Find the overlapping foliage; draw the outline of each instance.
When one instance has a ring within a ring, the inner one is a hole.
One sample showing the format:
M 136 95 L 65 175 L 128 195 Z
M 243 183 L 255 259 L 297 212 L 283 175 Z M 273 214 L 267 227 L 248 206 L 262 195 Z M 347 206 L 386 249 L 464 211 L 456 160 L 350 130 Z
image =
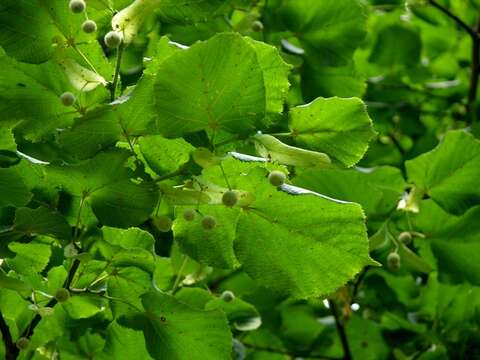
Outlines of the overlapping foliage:
M 112 0 L 2 0 L 0 7 L 0 302 L 1 356 L 10 359 L 285 359 L 297 358 L 372 359 L 423 359 L 475 358 L 480 356 L 480 262 L 478 258 L 480 239 L 480 150 L 477 95 L 480 49 L 480 3 L 475 1 L 331 0 L 230 0 L 226 1 Z

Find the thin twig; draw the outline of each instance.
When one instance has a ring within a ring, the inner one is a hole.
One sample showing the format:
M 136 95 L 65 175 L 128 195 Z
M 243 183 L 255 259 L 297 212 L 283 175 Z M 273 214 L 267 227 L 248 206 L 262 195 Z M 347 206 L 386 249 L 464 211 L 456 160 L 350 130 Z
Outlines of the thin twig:
M 448 9 L 436 2 L 436 0 L 429 0 L 429 3 L 436 8 L 442 12 L 453 20 L 462 28 L 474 39 L 479 39 L 479 36 L 477 32 L 476 32 L 461 19 L 456 15 L 454 14 Z
M 480 71 L 480 37 L 472 38 L 472 57 L 471 70 L 469 90 L 467 104 L 467 113 L 469 113 L 473 110 L 472 122 L 476 120 L 476 114 L 475 109 L 472 109 L 476 100 L 477 96 L 478 86 Z M 479 19 L 475 28 L 478 32 L 480 29 L 480 19 Z
M 185 267 L 188 261 L 188 257 L 185 255 L 182 263 L 179 269 L 173 286 L 171 290 L 171 294 L 174 294 L 178 288 L 180 284 L 181 277 Z
M 118 83 L 121 62 L 124 46 L 123 42 L 118 46 L 117 50 L 117 54 L 115 70 L 113 81 L 111 85 L 110 91 L 111 95 L 111 101 L 113 102 L 115 99 L 115 94 Z
M 337 310 L 337 306 L 333 300 L 328 300 L 330 310 L 331 310 L 333 316 L 334 316 L 336 327 L 342 346 L 344 354 L 343 359 L 344 360 L 352 360 L 352 357 L 347 337 L 344 325 L 341 320 L 339 314 Z

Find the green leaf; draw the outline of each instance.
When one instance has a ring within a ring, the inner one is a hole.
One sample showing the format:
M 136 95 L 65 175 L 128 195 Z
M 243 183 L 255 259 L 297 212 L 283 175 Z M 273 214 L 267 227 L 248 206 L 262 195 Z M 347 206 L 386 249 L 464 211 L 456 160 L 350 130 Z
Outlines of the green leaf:
M 139 224 L 147 219 L 153 210 L 158 198 L 158 192 L 154 184 L 145 182 L 135 183 L 131 180 L 131 171 L 125 167 L 125 163 L 130 155 L 127 151 L 115 150 L 108 152 L 103 152 L 94 158 L 70 165 L 51 165 L 46 168 L 48 180 L 59 186 L 79 199 L 84 198 L 89 202 L 97 218 L 104 224 L 110 226 L 127 227 Z
M 219 310 L 205 311 L 198 311 L 177 301 L 171 296 L 157 292 L 151 292 L 142 296 L 142 302 L 146 311 L 145 315 L 148 322 L 148 326 L 144 330 L 148 350 L 153 358 L 158 359 L 199 360 L 207 358 L 219 358 L 226 359 L 230 357 L 231 347 L 231 336 L 225 316 Z
M 290 110 L 290 119 L 289 126 L 292 136 L 296 142 L 313 150 L 324 152 L 333 157 L 349 168 L 360 160 L 367 150 L 369 141 L 377 134 L 373 129 L 373 124 L 366 110 L 365 104 L 359 98 L 352 98 L 344 99 L 335 97 L 333 98 L 318 98 L 308 105 L 298 106 Z
M 346 203 L 327 198 L 320 195 L 308 192 L 301 194 L 301 190 L 291 189 L 293 193 L 300 192 L 296 195 L 277 190 L 265 181 L 257 185 L 256 200 L 248 210 L 242 213 L 237 226 L 237 237 L 235 241 L 235 253 L 247 274 L 264 286 L 296 298 L 305 298 L 325 295 L 333 291 L 355 276 L 364 266 L 376 264 L 368 255 L 368 241 L 364 221 L 364 216 L 360 206 L 353 203 Z
M 157 10 L 162 20 L 168 22 L 179 24 L 187 24 L 192 23 L 205 22 L 215 17 L 221 16 L 227 13 L 231 9 L 230 0 L 183 0 L 179 2 L 175 0 L 161 0 Z
M 205 310 L 210 310 L 221 309 L 226 315 L 228 320 L 235 329 L 242 331 L 251 331 L 256 329 L 262 324 L 260 315 L 254 306 L 236 297 L 232 300 L 228 302 L 219 297 L 211 300 L 205 305 Z
M 477 181 L 480 176 L 480 141 L 464 131 L 452 131 L 447 133 L 441 143 L 433 150 L 405 162 L 409 180 L 422 189 L 436 202 L 444 209 L 450 213 L 458 215 L 462 214 L 471 207 L 480 204 L 480 188 Z
M 359 0 L 324 0 L 320 1 L 304 0 L 285 0 L 278 10 L 281 20 L 287 29 L 297 36 L 306 52 L 307 56 L 314 57 L 320 64 L 335 66 L 344 65 L 349 62 L 354 51 L 362 42 L 366 33 L 366 10 Z
M 142 332 L 124 327 L 115 321 L 108 325 L 105 346 L 103 352 L 97 356 L 98 359 L 103 360 L 115 359 L 122 360 L 129 360 L 135 358 L 148 360 L 152 359 L 146 350 L 145 341 Z
M 255 49 L 244 39 L 238 35 L 230 33 L 216 35 L 207 41 L 198 43 L 186 50 L 175 53 L 162 62 L 158 69 L 154 88 L 155 92 L 156 106 L 159 118 L 159 127 L 164 135 L 168 137 L 177 137 L 187 133 L 203 130 L 213 131 L 224 130 L 232 133 L 253 131 L 257 124 L 261 123 L 265 114 L 266 106 L 266 98 L 263 75 L 256 56 Z
M 0 287 L 2 288 L 9 289 L 17 291 L 27 291 L 31 290 L 31 286 L 27 283 L 19 279 L 3 274 L 5 273 L 0 273 Z
M 74 124 L 70 128 L 63 131 L 57 136 L 57 140 L 62 149 L 69 154 L 80 159 L 86 159 L 93 156 L 103 149 L 113 145 L 121 138 L 123 133 L 117 117 L 111 106 L 104 106 L 89 112 L 84 116 L 75 120 Z
M 198 212 L 193 221 L 186 221 L 183 217 L 184 210 L 193 208 L 185 206 L 176 206 L 175 211 L 176 217 L 173 229 L 175 241 L 179 244 L 181 250 L 188 255 L 201 263 L 220 268 L 230 269 L 238 266 L 238 262 L 234 254 L 233 247 L 235 236 L 236 223 L 239 215 L 238 209 L 231 209 L 221 205 L 203 205 L 198 207 Z M 202 220 L 205 215 L 213 216 L 217 222 L 217 226 L 210 230 L 205 230 L 202 226 Z
M 71 228 L 65 218 L 58 213 L 41 206 L 35 209 L 25 208 L 17 208 L 15 215 L 14 230 L 30 235 L 40 234 L 47 235 L 63 240 L 69 240 L 71 236 Z
M 293 180 L 294 184 L 331 197 L 343 200 L 359 203 L 365 211 L 368 217 L 374 219 L 385 215 L 395 208 L 405 189 L 406 184 L 400 171 L 394 167 L 384 166 L 386 167 L 368 168 L 360 168 L 348 170 L 329 169 L 315 170 L 307 170 L 300 172 Z
M 147 163 L 156 173 L 160 175 L 172 172 L 184 165 L 190 160 L 190 154 L 195 148 L 183 139 L 167 139 L 161 136 L 160 135 L 143 137 L 139 139 L 140 150 Z
M 397 65 L 409 66 L 413 66 L 419 63 L 420 59 L 422 45 L 420 36 L 416 30 L 401 24 L 395 24 L 393 25 L 387 26 L 379 31 L 375 44 L 370 54 L 369 61 L 373 63 L 389 67 Z
M 338 96 L 343 98 L 352 97 L 362 97 L 366 88 L 365 77 L 356 68 L 353 62 L 345 66 L 335 67 L 321 65 L 308 59 L 301 69 L 302 73 L 301 88 L 306 101 L 312 101 L 319 96 L 326 97 Z
M 11 121 L 22 122 L 15 127 L 21 130 L 24 135 L 34 140 L 42 138 L 60 128 L 70 124 L 74 113 L 73 108 L 67 108 L 61 102 L 59 97 L 63 92 L 72 89 L 58 65 L 50 62 L 39 65 L 26 64 L 20 63 L 4 55 L 0 49 L 0 65 L 3 70 L 0 74 L 0 112 Z
M 31 199 L 32 195 L 29 191 L 16 167 L 11 167 L 9 168 L 0 168 L 0 189 L 2 189 L 2 196 L 0 196 L 0 206 L 23 206 L 27 204 Z
M 52 251 L 50 245 L 42 243 L 27 243 L 29 244 L 13 242 L 8 245 L 9 249 L 15 253 L 15 257 L 7 260 L 8 265 L 15 271 L 20 274 L 31 275 L 39 273 L 44 270 L 49 262 Z
M 455 216 L 446 212 L 431 200 L 424 200 L 421 205 L 421 210 L 419 214 L 415 216 L 415 223 L 419 230 L 424 232 L 426 236 L 424 241 L 428 241 L 437 260 L 437 265 L 439 272 L 443 279 L 454 281 L 468 281 L 473 284 L 480 285 L 480 260 L 477 255 L 480 250 L 480 244 L 478 241 L 478 235 L 480 231 L 480 224 L 477 220 L 480 215 L 480 207 L 478 206 L 472 208 L 461 216 Z
M 152 235 L 148 232 L 144 230 L 138 228 L 120 229 L 112 228 L 104 226 L 102 230 L 104 240 L 108 242 L 113 245 L 117 245 L 125 249 L 131 249 L 140 248 L 151 251 L 153 248 L 155 240 Z
M 70 317 L 74 319 L 84 319 L 92 317 L 106 310 L 106 301 L 100 297 L 95 295 L 85 294 L 76 294 L 70 297 L 66 302 L 62 303 L 62 306 Z
M 0 45 L 6 50 L 8 54 L 22 61 L 33 63 L 40 63 L 45 61 L 50 58 L 55 50 L 54 43 L 55 37 L 61 35 L 60 31 L 55 25 L 55 20 L 58 20 L 55 13 L 60 9 L 60 5 L 66 9 L 62 16 L 63 17 L 67 16 L 75 23 L 79 22 L 73 20 L 73 16 L 68 16 L 68 11 L 68 7 L 64 3 L 50 4 L 43 0 L 39 1 L 35 0 L 4 0 L 0 5 L 0 22 L 4 25 L 3 30 L 0 35 Z
M 266 96 L 266 109 L 267 115 L 272 116 L 281 114 L 283 110 L 283 106 L 290 84 L 288 78 L 289 73 L 292 67 L 283 60 L 276 48 L 265 43 L 253 40 L 249 38 L 245 38 L 254 48 L 256 52 L 258 61 L 263 73 Z

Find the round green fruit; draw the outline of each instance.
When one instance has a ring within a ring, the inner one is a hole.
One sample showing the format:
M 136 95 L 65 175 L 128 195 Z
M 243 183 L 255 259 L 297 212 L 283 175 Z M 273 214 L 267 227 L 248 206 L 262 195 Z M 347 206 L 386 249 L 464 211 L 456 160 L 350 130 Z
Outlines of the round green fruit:
M 399 234 L 398 239 L 400 242 L 406 245 L 410 244 L 412 240 L 412 236 L 410 232 L 403 232 Z
M 153 222 L 156 228 L 161 232 L 168 232 L 171 230 L 173 223 L 172 219 L 168 216 L 164 215 L 161 215 L 154 218 L 153 217 Z
M 60 95 L 60 99 L 63 105 L 68 107 L 73 105 L 75 103 L 76 99 L 75 95 L 73 93 L 69 92 L 65 92 Z
M 84 12 L 86 7 L 86 4 L 84 0 L 71 0 L 69 3 L 69 7 L 72 12 L 76 14 L 78 14 Z
M 263 31 L 264 27 L 263 23 L 261 21 L 257 20 L 252 23 L 252 30 L 256 32 L 258 32 Z
M 202 227 L 206 230 L 211 230 L 216 227 L 216 220 L 213 216 L 207 215 L 202 220 Z
M 193 209 L 186 209 L 183 213 L 183 218 L 187 221 L 193 221 L 195 219 L 196 215 L 196 211 Z
M 111 31 L 107 33 L 104 38 L 104 41 L 107 47 L 112 48 L 117 48 L 120 44 L 122 41 L 122 37 L 120 33 L 115 31 Z
M 91 34 L 89 33 L 93 33 L 97 30 L 97 26 L 94 20 L 87 20 L 82 23 L 82 30 L 86 33 Z
M 230 302 L 234 300 L 235 298 L 234 292 L 227 290 L 221 294 L 221 298 L 226 302 Z
M 232 207 L 237 204 L 238 200 L 238 196 L 236 192 L 232 190 L 229 190 L 224 193 L 222 197 L 222 202 L 225 206 L 230 207 Z
M 282 185 L 284 184 L 286 179 L 286 175 L 283 172 L 275 170 L 270 173 L 268 177 L 269 181 L 272 185 L 277 187 Z
M 69 291 L 66 289 L 64 288 L 60 288 L 56 291 L 54 296 L 57 301 L 61 303 L 66 301 L 69 299 L 70 295 Z
M 400 269 L 401 265 L 400 260 L 400 256 L 395 252 L 391 252 L 387 257 L 387 265 L 389 269 L 393 271 L 397 271 Z
M 21 337 L 16 341 L 16 345 L 18 349 L 23 350 L 29 347 L 30 344 L 30 340 L 28 338 L 24 337 Z

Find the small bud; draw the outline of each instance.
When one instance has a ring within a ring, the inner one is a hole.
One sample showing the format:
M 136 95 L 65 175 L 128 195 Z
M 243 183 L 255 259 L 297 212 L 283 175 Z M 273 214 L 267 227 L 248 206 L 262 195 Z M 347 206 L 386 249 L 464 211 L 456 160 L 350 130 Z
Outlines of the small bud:
M 400 261 L 400 256 L 395 252 L 391 252 L 387 257 L 387 264 L 388 268 L 392 271 L 397 271 L 399 270 L 401 266 Z
M 196 211 L 193 209 L 187 209 L 183 212 L 183 216 L 186 221 L 193 221 L 195 219 L 196 215 Z
M 286 175 L 283 172 L 275 170 L 270 173 L 268 177 L 269 180 L 272 185 L 277 187 L 282 185 L 284 184 L 286 179 Z
M 82 23 L 82 30 L 86 33 L 88 34 L 93 33 L 97 30 L 97 26 L 94 20 L 87 20 Z
M 61 303 L 66 301 L 69 299 L 70 295 L 69 291 L 66 289 L 64 288 L 60 288 L 56 291 L 54 296 L 57 301 Z
M 398 239 L 399 241 L 405 245 L 406 245 L 410 244 L 412 240 L 412 236 L 410 232 L 403 232 L 399 234 Z
M 213 216 L 207 215 L 202 220 L 202 227 L 206 230 L 212 230 L 216 225 L 216 220 Z
M 234 292 L 227 290 L 221 294 L 221 298 L 226 302 L 230 302 L 234 300 L 235 298 Z
M 63 105 L 68 107 L 73 105 L 75 103 L 76 99 L 75 95 L 73 93 L 69 92 L 64 92 L 64 93 L 60 95 L 60 99 Z
M 105 44 L 110 48 L 117 48 L 120 44 L 122 41 L 122 37 L 120 33 L 115 31 L 110 31 L 105 35 L 104 40 Z
M 84 0 L 71 0 L 69 3 L 69 7 L 72 13 L 78 14 L 84 12 L 86 7 L 86 4 Z
M 222 202 L 225 206 L 230 207 L 232 207 L 237 204 L 238 200 L 238 196 L 236 192 L 231 190 L 229 190 L 224 193 L 222 197 Z

